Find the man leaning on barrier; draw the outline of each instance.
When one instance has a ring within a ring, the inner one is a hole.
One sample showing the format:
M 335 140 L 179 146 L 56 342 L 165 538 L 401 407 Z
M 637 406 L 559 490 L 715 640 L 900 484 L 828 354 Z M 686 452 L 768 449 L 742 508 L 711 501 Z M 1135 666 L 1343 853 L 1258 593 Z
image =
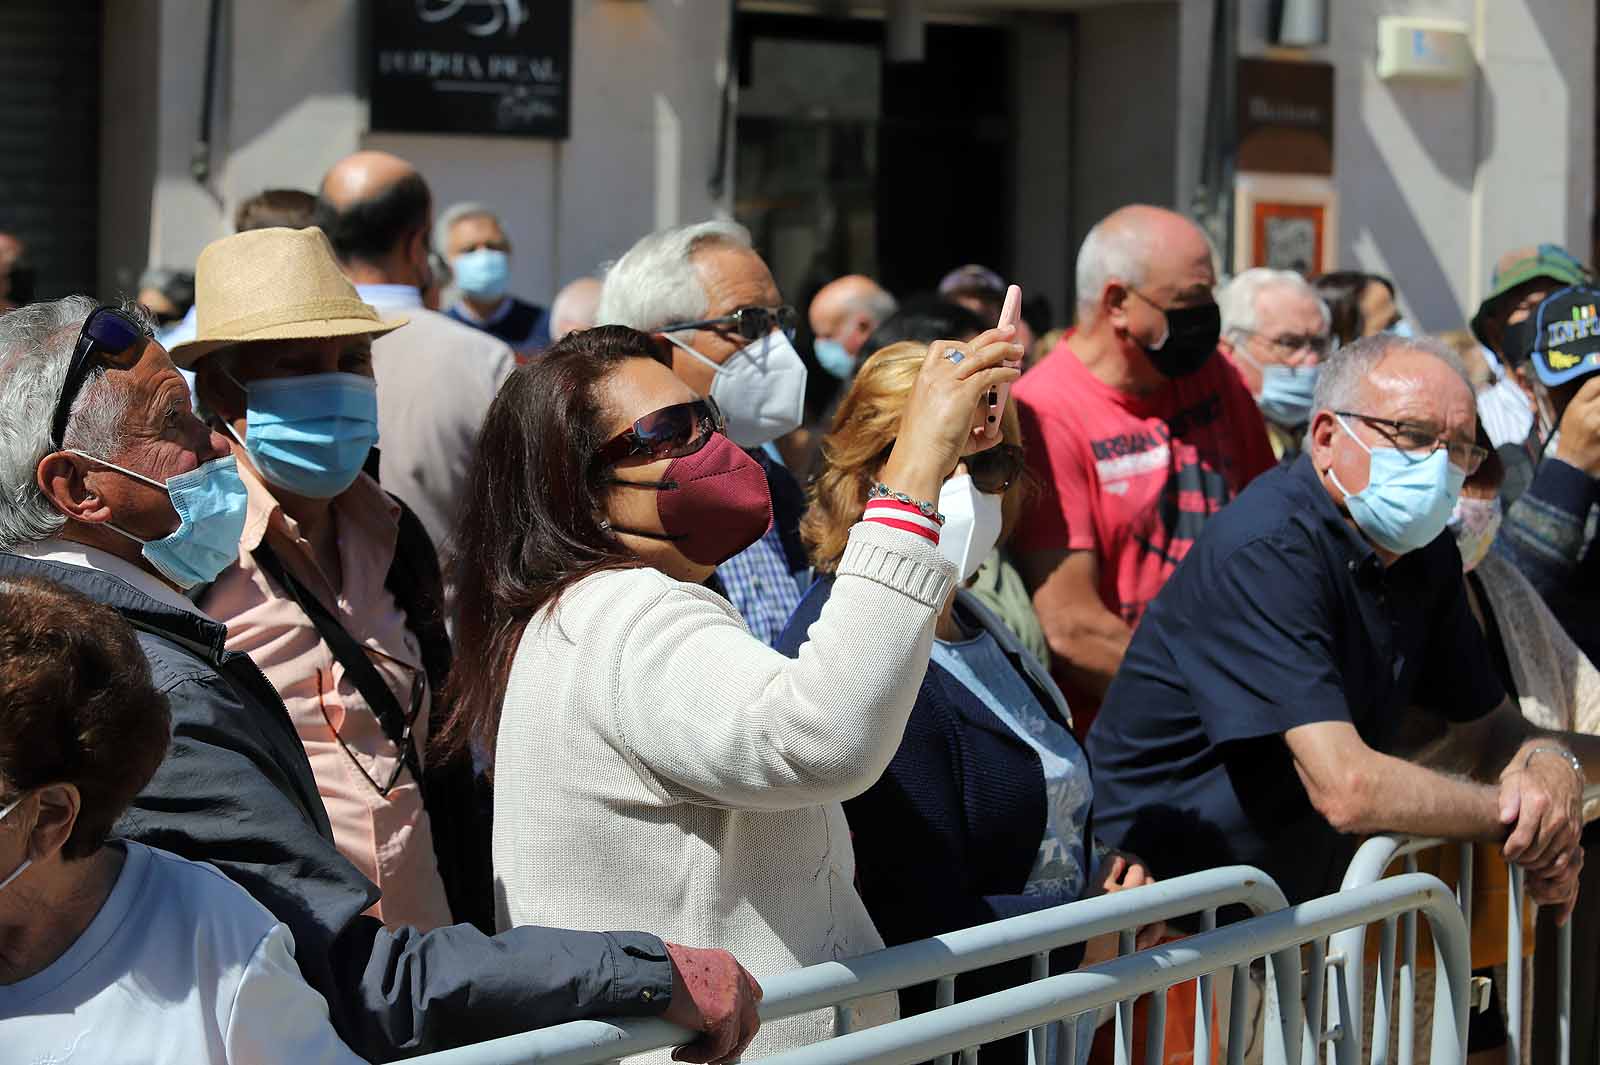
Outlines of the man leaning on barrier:
M 294 954 L 305 979 L 325 997 L 338 1034 L 367 1060 L 384 1061 L 583 1017 L 653 1015 L 708 1034 L 679 1052 L 681 1061 L 734 1059 L 755 1034 L 759 987 L 726 951 L 682 948 L 639 932 L 589 932 L 523 927 L 490 937 L 466 925 L 390 931 L 367 912 L 380 893 L 338 850 L 305 752 L 279 696 L 247 656 L 224 650 L 226 631 L 180 593 L 212 580 L 237 557 L 247 501 L 227 440 L 194 417 L 187 387 L 143 316 L 74 297 L 0 315 L 0 578 L 41 576 L 116 609 L 137 630 L 156 685 L 169 702 L 174 736 L 168 755 L 116 828 L 118 835 L 214 865 L 252 894 L 292 932 Z
M 1161 879 L 1228 863 L 1255 864 L 1273 876 L 1294 903 L 1335 890 L 1360 836 L 1384 831 L 1503 843 L 1504 857 L 1526 869 L 1530 897 L 1570 914 L 1582 861 L 1579 801 L 1585 778 L 1600 781 L 1600 740 L 1541 729 L 1526 721 L 1504 691 L 1464 596 L 1458 548 L 1445 529 L 1464 479 L 1480 463 L 1472 390 L 1455 355 L 1438 341 L 1378 335 L 1344 348 L 1323 365 L 1304 452 L 1299 459 L 1262 477 L 1211 521 L 1146 615 L 1088 739 L 1096 780 L 1097 826 L 1111 845 L 1144 854 Z M 1450 720 L 1453 744 L 1431 746 L 1414 762 L 1386 753 L 1417 706 Z

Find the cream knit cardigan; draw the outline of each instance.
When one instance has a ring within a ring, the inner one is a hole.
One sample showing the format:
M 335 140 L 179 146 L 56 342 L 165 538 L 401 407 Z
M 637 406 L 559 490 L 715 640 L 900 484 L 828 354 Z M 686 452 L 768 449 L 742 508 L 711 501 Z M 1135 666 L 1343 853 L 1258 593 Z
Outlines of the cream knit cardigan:
M 592 930 L 643 929 L 682 944 L 728 948 L 758 977 L 873 950 L 883 945 L 855 889 L 853 848 L 840 803 L 876 783 L 895 753 L 926 670 L 934 620 L 957 576 L 934 545 L 911 533 L 863 522 L 852 529 L 834 591 L 796 660 L 756 640 L 728 601 L 701 586 L 679 582 L 652 568 L 605 572 L 582 580 L 527 625 L 511 669 L 495 753 L 494 857 L 499 927 L 533 924 Z M 766 1025 L 746 1056 L 753 1058 L 833 1035 L 833 1012 L 822 1011 Z M 893 995 L 858 1002 L 857 1024 L 881 1023 L 897 1015 Z

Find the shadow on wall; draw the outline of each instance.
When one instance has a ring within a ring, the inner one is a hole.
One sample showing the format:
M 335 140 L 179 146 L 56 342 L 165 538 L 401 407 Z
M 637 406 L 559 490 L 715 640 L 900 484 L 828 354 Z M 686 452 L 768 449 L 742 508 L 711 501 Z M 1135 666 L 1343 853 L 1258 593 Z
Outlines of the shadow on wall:
M 1428 328 L 1456 327 L 1466 314 L 1444 263 L 1418 219 L 1410 200 L 1417 192 L 1404 186 L 1372 128 L 1368 94 L 1381 95 L 1404 122 L 1436 173 L 1465 201 L 1470 203 L 1476 171 L 1493 150 L 1491 85 L 1476 68 L 1469 80 L 1445 85 L 1376 79 L 1368 59 L 1362 66 L 1339 76 L 1359 79 L 1359 92 L 1342 96 L 1357 101 L 1340 147 L 1343 151 L 1340 167 L 1360 167 L 1360 200 L 1343 207 L 1345 217 L 1360 224 L 1355 236 L 1373 243 L 1383 262 L 1403 266 L 1403 276 L 1394 278 L 1408 307 L 1420 311 Z M 1453 122 L 1446 120 L 1453 111 L 1459 117 Z

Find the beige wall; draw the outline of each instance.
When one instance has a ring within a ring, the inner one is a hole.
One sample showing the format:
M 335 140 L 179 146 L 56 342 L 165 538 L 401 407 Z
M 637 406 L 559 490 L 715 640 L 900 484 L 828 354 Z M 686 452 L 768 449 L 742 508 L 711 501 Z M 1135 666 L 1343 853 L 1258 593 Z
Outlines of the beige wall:
M 1508 247 L 1557 240 L 1584 256 L 1594 204 L 1595 4 L 1570 0 L 1331 0 L 1329 46 L 1309 54 L 1330 60 L 1336 68 L 1335 180 L 1340 199 L 1339 258 L 1343 266 L 1372 269 L 1395 277 L 1411 313 L 1425 328 L 1438 330 L 1461 327 L 1485 292 L 1494 259 Z M 1476 77 L 1457 83 L 1382 82 L 1375 75 L 1378 16 L 1408 14 L 1460 20 L 1472 28 L 1480 66 Z M 1242 0 L 1241 51 L 1261 54 L 1268 0 Z
M 572 139 L 566 142 L 481 137 L 369 134 L 366 103 L 358 94 L 364 65 L 358 0 L 237 0 L 224 6 L 230 16 L 216 102 L 214 173 L 207 189 L 190 178 L 190 159 L 198 123 L 205 52 L 205 0 L 114 0 L 159 25 L 160 45 L 148 68 L 122 62 L 107 71 L 107 117 L 116 116 L 119 95 L 138 90 L 160 102 L 131 116 L 154 146 L 147 159 L 107 157 L 104 167 L 107 187 L 134 191 L 108 207 L 107 239 L 102 242 L 102 283 L 126 288 L 146 263 L 191 264 L 203 245 L 228 232 L 233 208 L 242 198 L 274 185 L 314 189 L 330 163 L 363 145 L 394 151 L 415 162 L 433 187 L 439 208 L 461 199 L 485 200 L 501 209 L 516 251 L 514 288 L 530 298 L 546 301 L 565 280 L 594 269 L 653 227 L 707 217 L 717 206 L 708 192 L 727 19 L 726 6 L 706 0 L 575 0 Z M 148 202 L 148 234 L 139 239 Z

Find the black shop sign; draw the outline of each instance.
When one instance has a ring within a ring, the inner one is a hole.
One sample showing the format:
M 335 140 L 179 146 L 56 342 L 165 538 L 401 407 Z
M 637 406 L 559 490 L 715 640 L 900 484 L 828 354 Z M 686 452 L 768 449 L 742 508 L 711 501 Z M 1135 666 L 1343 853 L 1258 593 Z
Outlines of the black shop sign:
M 483 134 L 563 139 L 569 135 L 572 22 L 572 0 L 371 0 L 370 126 L 374 131 Z

